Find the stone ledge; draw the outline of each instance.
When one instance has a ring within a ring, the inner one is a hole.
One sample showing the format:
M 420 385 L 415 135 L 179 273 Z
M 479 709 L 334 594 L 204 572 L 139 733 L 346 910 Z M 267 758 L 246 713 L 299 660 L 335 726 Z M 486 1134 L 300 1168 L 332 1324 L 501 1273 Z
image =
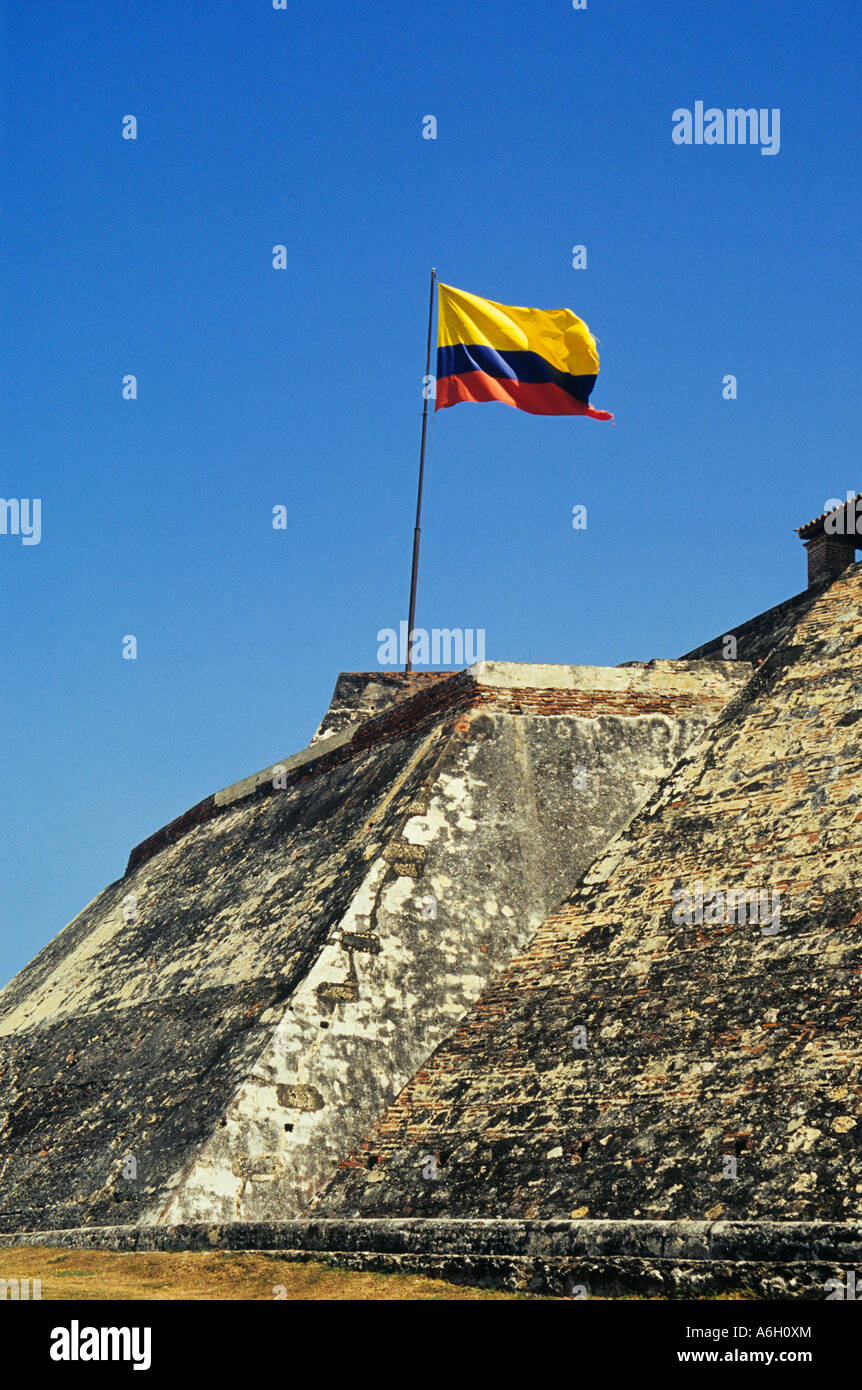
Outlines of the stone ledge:
M 307 1252 L 376 1255 L 577 1258 L 664 1260 L 696 1262 L 817 1263 L 843 1266 L 862 1262 L 862 1221 L 836 1222 L 452 1219 L 418 1218 L 325 1219 L 266 1222 L 196 1223 L 168 1226 L 99 1226 L 0 1233 L 0 1249 L 24 1245 L 159 1251 L 198 1249 L 298 1250 Z
M 753 669 L 743 662 L 681 658 L 677 659 L 656 659 L 642 663 L 628 663 L 615 667 L 486 661 L 467 668 L 465 673 L 480 687 L 495 690 L 533 690 L 631 694 L 639 692 L 658 694 L 704 693 L 711 690 L 725 691 L 729 687 L 740 685 Z
M 445 1280 L 453 1284 L 577 1300 L 631 1298 L 666 1300 L 679 1299 L 711 1299 L 730 1294 L 749 1299 L 823 1301 L 832 1292 L 825 1287 L 830 1279 L 843 1286 L 847 1272 L 846 1266 L 813 1261 L 784 1263 L 658 1260 L 638 1257 L 570 1258 L 530 1256 L 436 1255 L 387 1254 L 376 1252 L 329 1252 L 323 1256 L 303 1250 L 280 1251 L 281 1257 L 298 1263 L 321 1259 L 328 1266 L 356 1271 L 409 1274 Z

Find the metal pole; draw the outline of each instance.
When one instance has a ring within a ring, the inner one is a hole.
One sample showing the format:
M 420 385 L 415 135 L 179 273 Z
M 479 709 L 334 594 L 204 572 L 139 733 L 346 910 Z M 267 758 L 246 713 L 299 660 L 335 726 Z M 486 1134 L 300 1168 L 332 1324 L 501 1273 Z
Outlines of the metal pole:
M 432 267 L 429 306 L 428 332 L 426 356 L 425 388 L 422 421 L 420 460 L 416 516 L 414 533 L 411 584 L 408 623 L 408 634 L 405 673 L 412 671 L 412 645 L 415 614 L 420 538 L 420 524 L 427 428 L 428 408 L 428 379 L 430 372 L 430 363 L 434 293 L 436 278 L 436 270 Z

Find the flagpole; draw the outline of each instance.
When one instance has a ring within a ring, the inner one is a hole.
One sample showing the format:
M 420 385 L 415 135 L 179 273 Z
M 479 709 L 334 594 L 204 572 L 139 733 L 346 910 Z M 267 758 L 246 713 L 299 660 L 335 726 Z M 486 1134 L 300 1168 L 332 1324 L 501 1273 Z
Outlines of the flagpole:
M 420 525 L 428 412 L 428 398 L 434 293 L 436 278 L 436 270 L 432 268 L 431 275 L 424 397 L 422 420 L 420 460 L 416 516 L 413 545 L 412 568 L 405 673 L 410 673 L 412 669 L 412 644 L 415 614 L 420 538 Z

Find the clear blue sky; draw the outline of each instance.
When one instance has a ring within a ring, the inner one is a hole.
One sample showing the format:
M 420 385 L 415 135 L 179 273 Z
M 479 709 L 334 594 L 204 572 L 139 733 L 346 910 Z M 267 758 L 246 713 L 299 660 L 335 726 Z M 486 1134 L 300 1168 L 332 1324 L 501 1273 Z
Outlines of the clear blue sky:
M 124 869 L 130 847 L 207 794 L 307 744 L 340 670 L 375 669 L 378 630 L 406 619 L 430 265 L 448 283 L 506 303 L 574 308 L 600 340 L 602 369 L 592 402 L 616 413 L 616 424 L 530 416 L 499 405 L 459 405 L 432 420 L 417 623 L 425 627 L 485 627 L 489 659 L 604 664 L 678 654 L 805 587 L 804 552 L 792 529 L 862 482 L 858 460 L 860 373 L 860 7 L 856 0 L 695 3 L 691 0 L 590 0 L 584 13 L 565 0 L 411 3 L 243 0 L 10 0 L 1 6 L 2 497 L 42 499 L 42 542 L 0 535 L 2 752 L 1 983 Z M 781 150 L 673 144 L 672 111 L 705 105 L 781 109 Z M 138 376 L 138 400 L 121 399 L 124 374 Z M 575 504 L 588 505 L 588 531 L 571 528 Z M 738 376 L 738 401 L 722 399 L 722 377 Z M 572 245 L 587 245 L 588 269 L 572 269 Z M 138 660 L 121 659 L 124 635 L 137 636 Z M 272 246 L 287 246 L 288 269 L 272 269 Z M 137 141 L 120 138 L 126 114 L 138 118 Z M 438 118 L 437 141 L 421 138 L 427 114 Z M 287 506 L 287 530 L 271 528 L 276 504 Z

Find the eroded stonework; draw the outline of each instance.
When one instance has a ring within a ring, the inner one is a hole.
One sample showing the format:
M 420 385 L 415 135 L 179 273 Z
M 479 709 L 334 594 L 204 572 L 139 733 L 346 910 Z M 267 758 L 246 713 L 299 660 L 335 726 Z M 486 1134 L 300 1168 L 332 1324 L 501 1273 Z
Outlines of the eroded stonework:
M 376 677 L 340 678 L 331 712 L 311 748 L 207 799 L 133 851 L 125 877 L 108 888 L 0 994 L 0 1229 L 281 1219 L 300 1214 L 424 1061 L 454 1030 L 479 996 L 659 783 L 690 750 L 752 672 L 742 663 L 679 661 L 610 669 L 494 665 L 403 685 Z
M 857 1221 L 862 1213 L 862 1046 L 859 1041 L 862 944 L 862 566 L 741 628 L 762 664 L 616 839 L 601 853 L 566 903 L 550 915 L 524 951 L 490 982 L 481 997 L 350 1155 L 314 1208 L 322 1216 L 687 1221 Z M 778 924 L 726 907 L 729 891 L 779 894 Z M 712 913 L 689 921 L 679 909 L 698 886 L 711 894 Z

